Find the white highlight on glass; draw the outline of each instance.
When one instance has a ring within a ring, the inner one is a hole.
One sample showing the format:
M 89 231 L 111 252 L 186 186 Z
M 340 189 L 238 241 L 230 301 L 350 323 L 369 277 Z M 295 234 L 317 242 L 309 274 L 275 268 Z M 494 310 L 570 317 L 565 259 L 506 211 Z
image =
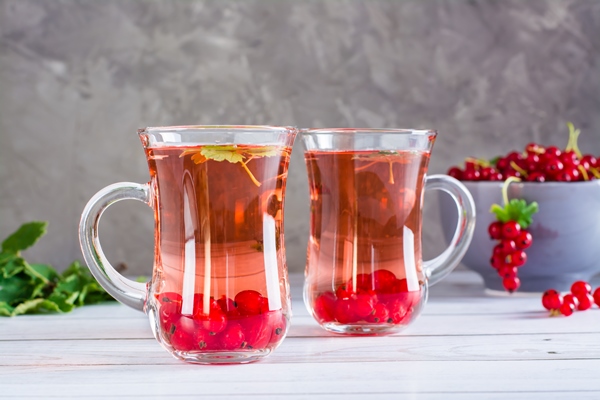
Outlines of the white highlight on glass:
M 411 229 L 404 225 L 403 230 L 403 245 L 404 263 L 404 267 L 406 275 L 407 285 L 409 291 L 416 291 L 420 290 L 416 267 L 415 257 L 414 234 Z
M 263 216 L 263 252 L 265 271 L 266 283 L 269 306 L 269 310 L 278 310 L 282 308 L 281 297 L 281 293 L 279 283 L 279 275 L 276 244 L 276 238 L 275 219 L 270 215 L 265 213 Z
M 184 266 L 183 277 L 182 300 L 182 314 L 187 315 L 193 314 L 195 281 L 196 275 L 196 260 L 195 237 L 195 219 L 192 215 L 191 203 L 196 211 L 196 201 L 190 202 L 188 191 L 188 185 L 184 183 L 183 188 L 183 219 L 185 239 L 184 252 Z

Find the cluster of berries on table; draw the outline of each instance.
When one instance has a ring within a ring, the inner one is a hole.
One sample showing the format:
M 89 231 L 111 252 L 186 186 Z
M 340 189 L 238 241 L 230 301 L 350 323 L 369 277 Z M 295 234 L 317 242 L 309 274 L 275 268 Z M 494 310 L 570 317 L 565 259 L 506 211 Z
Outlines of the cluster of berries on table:
M 531 233 L 525 229 L 522 229 L 518 222 L 510 220 L 506 222 L 496 221 L 491 224 L 488 229 L 491 239 L 499 241 L 494 248 L 491 260 L 491 265 L 497 270 L 498 274 L 502 279 L 503 286 L 507 291 L 512 293 L 520 287 L 520 281 L 518 277 L 518 268 L 523 266 L 527 260 L 527 255 L 525 250 L 530 247 L 533 241 Z
M 381 269 L 369 274 L 356 274 L 356 285 L 351 277 L 351 279 L 338 285 L 335 291 L 325 291 L 318 294 L 313 304 L 314 314 L 319 323 L 325 323 L 336 322 L 340 324 L 352 324 L 356 323 L 373 325 L 388 324 L 401 324 L 409 322 L 415 308 L 420 304 L 421 296 L 421 290 L 408 291 L 407 279 L 397 279 L 394 273 L 388 270 Z
M 174 349 L 180 351 L 229 351 L 241 349 L 262 349 L 273 347 L 282 340 L 286 332 L 287 320 L 282 310 L 269 310 L 268 298 L 253 290 L 246 290 L 239 292 L 233 300 L 223 295 L 218 299 L 210 298 L 210 310 L 208 314 L 203 312 L 204 295 L 197 292 L 194 296 L 193 314 L 182 314 L 182 298 L 180 294 L 172 292 L 161 293 L 156 296 L 158 301 L 158 314 L 163 335 Z
M 580 131 L 569 123 L 569 141 L 566 147 L 562 150 L 555 146 L 545 147 L 536 143 L 528 143 L 522 152 L 514 151 L 489 161 L 475 158 L 466 158 L 464 170 L 457 166 L 451 167 L 447 173 L 454 178 L 465 181 L 503 181 L 510 177 L 517 177 L 524 181 L 539 182 L 557 181 L 562 182 L 585 181 L 596 179 L 600 179 L 600 162 L 598 158 L 590 154 L 582 154 L 577 145 L 577 141 Z
M 551 316 L 555 316 L 559 315 L 568 316 L 572 315 L 576 311 L 583 311 L 591 308 L 594 303 L 600 308 L 600 287 L 595 290 L 592 295 L 592 288 L 590 284 L 584 281 L 577 281 L 571 285 L 570 293 L 562 295 L 554 289 L 547 290 L 542 297 L 542 304 L 545 309 L 549 310 Z

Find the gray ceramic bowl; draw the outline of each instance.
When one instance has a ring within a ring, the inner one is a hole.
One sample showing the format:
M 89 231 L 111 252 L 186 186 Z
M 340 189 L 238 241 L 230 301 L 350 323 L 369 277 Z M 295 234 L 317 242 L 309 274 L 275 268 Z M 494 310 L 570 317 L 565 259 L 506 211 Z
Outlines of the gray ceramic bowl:
M 527 229 L 533 234 L 533 245 L 526 251 L 528 258 L 527 263 L 519 269 L 519 277 L 521 281 L 519 292 L 542 292 L 551 288 L 561 291 L 567 291 L 575 280 L 589 280 L 596 274 L 600 273 L 600 180 L 585 182 L 511 183 L 508 192 L 509 198 L 523 198 L 529 202 L 536 201 L 539 205 L 539 212 L 533 215 L 533 224 Z M 467 252 L 462 261 L 463 265 L 481 275 L 487 289 L 503 291 L 501 279 L 490 265 L 490 260 L 495 242 L 489 238 L 487 228 L 496 217 L 488 211 L 493 203 L 502 205 L 501 182 L 463 182 L 470 191 L 475 201 L 477 217 L 473 239 Z M 452 236 L 457 220 L 454 202 L 448 196 L 440 194 L 440 201 L 443 231 L 447 242 Z

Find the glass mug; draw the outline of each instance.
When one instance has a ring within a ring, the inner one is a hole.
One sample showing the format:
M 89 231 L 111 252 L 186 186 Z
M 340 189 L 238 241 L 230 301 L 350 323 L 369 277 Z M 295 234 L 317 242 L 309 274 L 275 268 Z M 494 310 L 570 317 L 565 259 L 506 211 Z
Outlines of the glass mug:
M 311 207 L 310 236 L 308 244 L 304 301 L 309 311 L 322 327 L 332 332 L 344 334 L 387 334 L 400 331 L 418 316 L 427 299 L 428 287 L 444 278 L 459 262 L 465 253 L 472 238 L 475 221 L 475 206 L 470 193 L 458 180 L 445 175 L 426 176 L 430 155 L 437 133 L 429 130 L 378 129 L 301 129 L 309 181 Z M 422 261 L 421 233 L 423 197 L 425 189 L 438 189 L 449 193 L 457 204 L 459 219 L 451 244 L 442 254 L 430 261 Z
M 146 128 L 138 131 L 145 151 L 150 172 L 150 182 L 143 184 L 122 182 L 108 186 L 97 193 L 87 204 L 82 215 L 79 230 L 80 243 L 86 263 L 99 283 L 120 302 L 148 314 L 154 335 L 161 345 L 176 358 L 193 363 L 241 363 L 255 361 L 268 355 L 280 344 L 287 332 L 291 309 L 284 244 L 283 207 L 286 182 L 291 150 L 297 131 L 291 127 L 251 126 L 183 126 Z M 147 284 L 134 282 L 117 273 L 103 254 L 98 237 L 99 219 L 106 207 L 123 199 L 134 199 L 147 203 L 155 212 L 155 253 L 153 275 Z

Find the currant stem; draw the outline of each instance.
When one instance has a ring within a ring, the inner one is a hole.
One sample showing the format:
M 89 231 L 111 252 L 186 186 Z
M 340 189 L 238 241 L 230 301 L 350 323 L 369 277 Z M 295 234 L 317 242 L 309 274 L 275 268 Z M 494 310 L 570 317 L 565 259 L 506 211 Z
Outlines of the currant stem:
M 582 165 L 578 165 L 578 167 L 577 167 L 582 174 L 583 177 L 585 181 L 589 181 L 589 176 L 584 166 Z
M 262 186 L 261 185 L 261 184 L 255 177 L 246 165 L 251 159 L 249 159 L 246 163 L 242 162 L 241 164 L 242 166 L 245 170 L 254 184 L 258 187 Z
M 566 151 L 570 151 L 570 150 L 574 151 L 578 158 L 580 159 L 582 158 L 582 154 L 578 147 L 578 138 L 581 132 L 579 129 L 575 129 L 574 126 L 571 122 L 567 122 L 567 126 L 569 130 L 569 139 L 567 145 L 565 149 Z
M 522 180 L 516 177 L 512 176 L 505 180 L 505 181 L 502 188 L 502 193 L 503 201 L 505 206 L 509 204 L 508 193 L 508 188 L 511 182 L 519 182 Z
M 515 161 L 511 161 L 510 164 L 513 169 L 518 172 L 524 177 L 527 178 L 528 174 L 527 175 L 527 171 L 524 170 L 517 165 Z

